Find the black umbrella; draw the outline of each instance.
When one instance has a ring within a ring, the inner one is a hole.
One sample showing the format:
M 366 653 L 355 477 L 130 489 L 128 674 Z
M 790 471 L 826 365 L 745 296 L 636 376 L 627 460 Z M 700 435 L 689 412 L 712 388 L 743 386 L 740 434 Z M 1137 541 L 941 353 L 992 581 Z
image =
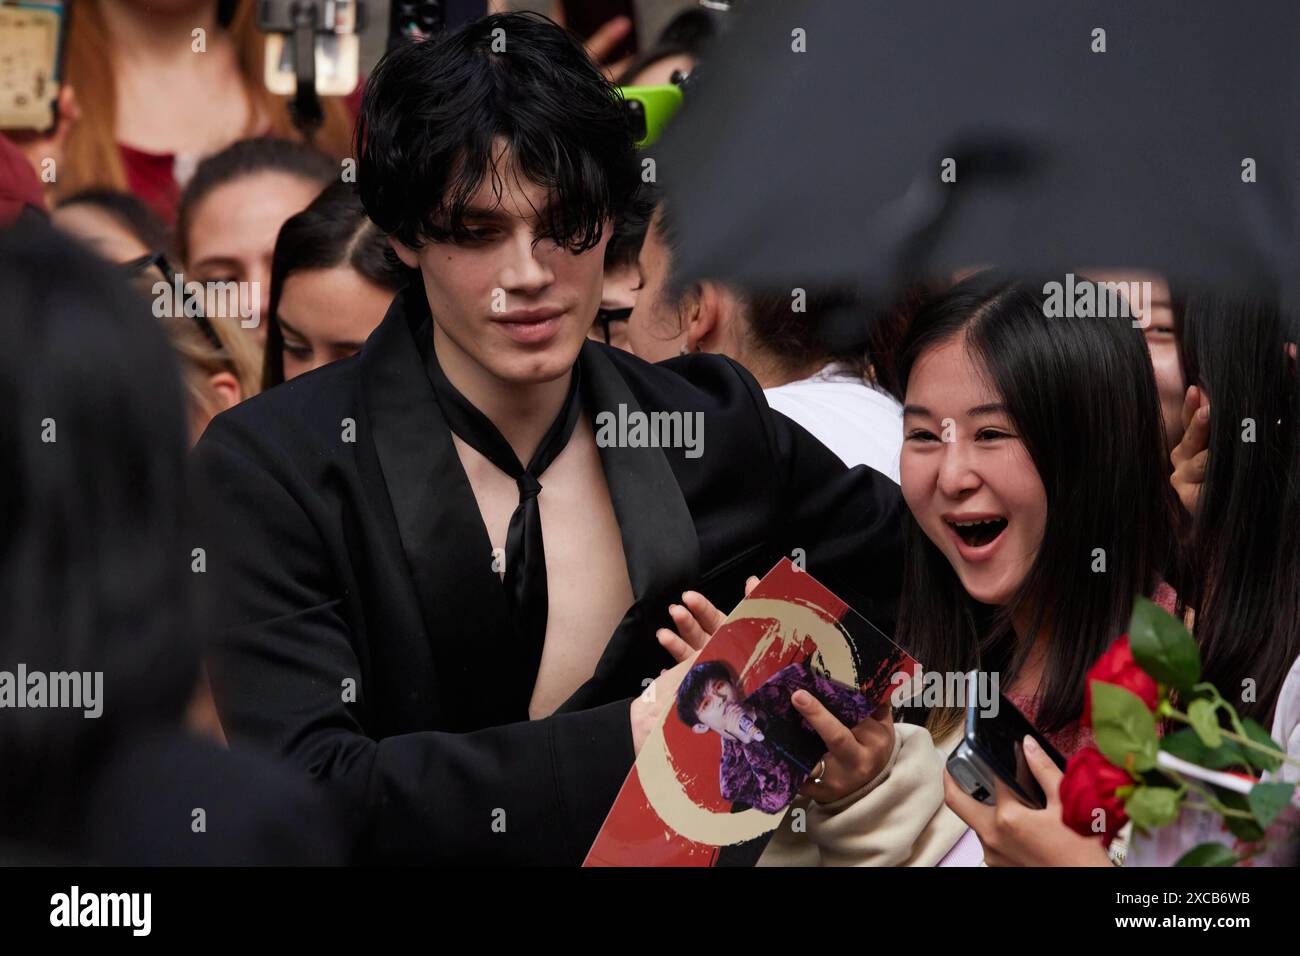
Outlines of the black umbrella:
M 1296 303 L 1300 270 L 1300 49 L 1300 3 L 1263 0 L 1092 0 L 1088 2 L 884 0 L 752 0 L 736 16 L 738 23 L 706 60 L 701 78 L 654 155 L 682 234 L 678 279 L 713 278 L 779 288 L 857 282 L 877 300 L 891 296 L 906 279 L 984 263 L 1040 273 L 1105 266 L 1150 269 L 1186 281 L 1277 289 Z

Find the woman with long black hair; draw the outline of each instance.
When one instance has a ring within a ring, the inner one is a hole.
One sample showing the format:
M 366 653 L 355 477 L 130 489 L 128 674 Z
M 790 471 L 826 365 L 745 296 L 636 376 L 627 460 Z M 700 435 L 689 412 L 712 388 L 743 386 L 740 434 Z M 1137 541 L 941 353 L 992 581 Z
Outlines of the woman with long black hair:
M 1191 517 L 1188 543 L 1192 570 L 1184 590 L 1192 631 L 1201 649 L 1203 680 L 1213 683 L 1242 717 L 1257 720 L 1292 757 L 1300 756 L 1300 391 L 1296 371 L 1296 344 L 1300 339 L 1300 324 L 1266 295 L 1194 293 L 1189 296 L 1177 327 L 1180 355 L 1190 388 L 1183 415 L 1191 427 L 1174 454 L 1175 472 L 1171 479 Z M 1134 844 L 1130 865 L 1169 865 L 1194 846 L 1207 842 L 1228 843 L 1239 856 L 1250 855 L 1255 863 L 1294 864 L 1294 810 L 1282 816 L 1266 834 L 1266 844 L 1249 845 L 1228 831 L 1219 815 L 1185 808 L 1176 823 Z M 1298 781 L 1295 769 L 1285 764 L 1276 772 L 1281 780 Z
M 387 239 L 368 218 L 353 184 L 336 183 L 326 188 L 305 210 L 289 218 L 280 229 L 273 253 L 262 388 L 269 388 L 331 362 L 355 354 L 383 318 L 395 294 L 407 283 L 410 273 L 389 250 Z
M 1127 317 L 1048 317 L 1041 286 L 985 272 L 963 281 L 918 314 L 901 351 L 899 369 L 905 393 L 902 487 L 910 512 L 905 522 L 905 581 L 897 640 L 930 670 L 948 673 L 977 669 L 999 675 L 1001 691 L 1067 756 L 1087 742 L 1088 731 L 1080 726 L 1086 671 L 1127 625 L 1135 595 L 1151 595 L 1172 607 L 1169 579 L 1177 577 L 1176 503 L 1166 478 L 1160 409 L 1148 350 Z M 984 807 L 947 780 L 947 804 L 978 833 L 987 863 L 1104 863 L 1101 843 L 1068 833 L 1051 801 L 1044 811 Z M 931 710 L 927 722 L 942 753 L 956 742 L 962 710 L 952 707 Z M 1003 825 L 1013 812 L 1018 816 L 1014 836 Z M 955 852 L 974 849 L 968 836 Z
M 996 273 L 980 273 L 929 300 L 913 318 L 895 364 L 905 402 L 900 484 L 910 512 L 904 519 L 904 587 L 896 640 L 930 672 L 960 674 L 976 669 L 998 675 L 1000 690 L 1066 755 L 1088 742 L 1089 732 L 1079 726 L 1086 671 L 1127 626 L 1135 596 L 1144 593 L 1172 610 L 1176 600 L 1171 584 L 1180 580 L 1176 500 L 1168 483 L 1161 413 L 1149 351 L 1129 318 L 1047 317 L 1041 283 L 1020 282 Z M 948 808 L 927 803 L 927 771 L 935 774 L 960 737 L 961 706 L 933 707 L 924 716 L 935 752 L 910 756 L 900 749 L 876 781 L 829 807 L 809 806 L 806 837 L 781 827 L 764 854 L 763 863 L 906 861 L 915 864 L 1107 865 L 1100 840 L 1080 837 L 1063 825 L 1055 788 L 1061 775 L 1044 756 L 1032 758 L 1051 801 L 1045 810 L 979 804 L 944 776 Z M 905 849 L 888 845 L 902 833 L 912 842 Z
M 1294 351 L 1300 333 L 1294 321 L 1262 296 L 1190 295 L 1179 330 L 1180 355 L 1189 381 L 1205 398 L 1208 431 L 1207 456 L 1194 505 L 1190 541 L 1193 580 L 1185 596 L 1195 612 L 1194 632 L 1201 647 L 1205 677 L 1233 699 L 1238 712 L 1268 725 L 1283 681 L 1300 652 L 1300 392 L 1297 388 Z

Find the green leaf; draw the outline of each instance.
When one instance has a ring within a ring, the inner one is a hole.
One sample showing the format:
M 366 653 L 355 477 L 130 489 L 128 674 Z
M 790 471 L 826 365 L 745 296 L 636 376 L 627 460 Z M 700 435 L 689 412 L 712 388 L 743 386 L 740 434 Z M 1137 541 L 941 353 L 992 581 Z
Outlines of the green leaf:
M 1190 690 L 1200 679 L 1201 666 L 1199 646 L 1180 621 L 1146 598 L 1139 596 L 1135 601 L 1128 631 L 1130 648 L 1137 663 L 1145 672 L 1161 683 L 1171 685 L 1181 690 Z
M 1239 839 L 1248 842 L 1255 842 L 1263 839 L 1264 831 L 1255 820 L 1251 819 L 1233 816 L 1226 816 L 1224 820 L 1225 825 L 1232 834 Z
M 1168 825 L 1178 816 L 1181 797 L 1179 791 L 1164 787 L 1139 786 L 1125 803 L 1125 812 L 1134 823 L 1148 829 L 1153 829 Z
M 1223 739 L 1219 747 L 1212 749 L 1205 746 L 1192 728 L 1184 728 L 1162 738 L 1160 743 L 1161 749 L 1175 756 L 1208 769 L 1223 769 L 1234 766 L 1243 766 L 1248 764 L 1239 746 L 1231 740 Z
M 1235 790 L 1230 790 L 1213 784 L 1211 788 L 1218 800 L 1225 805 L 1233 809 L 1249 812 L 1249 808 L 1246 795 L 1240 793 Z
M 1192 700 L 1188 708 L 1188 714 L 1192 727 L 1200 741 L 1209 749 L 1216 749 L 1221 746 L 1223 740 L 1217 714 L 1217 709 L 1213 701 L 1203 699 Z
M 1263 838 L 1263 831 L 1252 817 L 1232 816 L 1225 816 L 1224 821 L 1230 832 L 1241 840 L 1256 841 Z M 1224 805 L 1230 808 L 1247 814 L 1251 813 L 1246 795 L 1212 784 L 1211 789 L 1217 799 Z
M 1201 844 L 1184 854 L 1173 866 L 1180 867 L 1229 867 L 1238 862 L 1238 858 L 1229 847 L 1223 844 L 1211 842 Z
M 1262 828 L 1267 829 L 1291 800 L 1295 789 L 1295 783 L 1268 782 L 1255 784 L 1248 795 L 1249 809 Z
M 1151 769 L 1155 766 L 1159 744 L 1154 717 L 1140 698 L 1124 688 L 1094 680 L 1091 684 L 1092 702 L 1092 724 L 1098 748 L 1111 763 L 1135 773 Z
M 1254 742 L 1270 748 L 1278 752 L 1277 756 L 1269 755 L 1249 747 L 1241 747 L 1242 753 L 1254 767 L 1267 771 L 1276 770 L 1283 762 L 1281 758 L 1282 749 L 1272 738 L 1262 725 L 1250 718 L 1243 718 L 1242 723 L 1247 737 Z

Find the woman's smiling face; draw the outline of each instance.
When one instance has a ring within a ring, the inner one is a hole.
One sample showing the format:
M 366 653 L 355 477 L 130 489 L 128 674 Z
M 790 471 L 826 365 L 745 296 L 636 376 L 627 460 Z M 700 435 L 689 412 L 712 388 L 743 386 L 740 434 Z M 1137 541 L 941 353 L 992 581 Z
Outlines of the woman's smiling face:
M 964 336 L 958 335 L 927 350 L 913 366 L 907 386 L 904 414 L 904 444 L 901 459 L 901 486 L 904 497 L 919 526 L 948 559 L 967 593 L 982 604 L 1005 605 L 1013 597 L 1034 561 L 1043 538 L 1047 511 L 1046 493 L 1039 474 L 1000 396 L 966 349 Z

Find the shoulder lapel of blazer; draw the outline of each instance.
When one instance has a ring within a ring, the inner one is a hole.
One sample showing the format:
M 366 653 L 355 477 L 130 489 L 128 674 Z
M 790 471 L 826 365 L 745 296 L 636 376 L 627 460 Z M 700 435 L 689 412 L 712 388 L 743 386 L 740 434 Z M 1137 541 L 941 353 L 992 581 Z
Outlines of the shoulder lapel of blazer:
M 667 606 L 696 581 L 699 562 L 699 544 L 692 516 L 663 449 L 611 447 L 598 448 L 621 535 L 635 601 L 611 638 L 595 668 L 594 675 L 559 709 L 564 712 L 607 702 L 610 692 L 636 694 L 636 686 L 612 688 L 609 679 L 623 679 L 628 669 L 656 660 L 662 654 L 652 636 L 654 627 L 668 624 Z M 600 411 L 617 413 L 620 402 L 630 411 L 642 410 L 618 368 L 596 343 L 587 343 L 581 354 L 588 412 L 593 428 Z
M 373 441 L 435 660 L 443 673 L 458 676 L 481 669 L 485 663 L 504 671 L 518 657 L 501 583 L 492 568 L 491 545 L 475 500 L 427 376 L 422 350 L 428 338 L 429 312 L 422 292 L 400 293 L 362 354 L 362 382 Z M 482 726 L 525 717 L 529 697 L 510 694 L 480 694 L 467 687 L 465 695 L 454 693 L 459 724 Z
M 617 519 L 620 526 L 633 591 L 638 602 L 669 592 L 680 591 L 679 582 L 691 582 L 698 567 L 698 542 L 693 519 L 666 455 L 676 452 L 659 448 L 625 448 L 614 444 L 599 450 Z M 643 411 L 619 370 L 597 343 L 586 343 L 581 354 L 584 379 L 588 384 L 586 401 L 593 428 L 601 411 L 618 415 L 620 404 L 630 413 Z

